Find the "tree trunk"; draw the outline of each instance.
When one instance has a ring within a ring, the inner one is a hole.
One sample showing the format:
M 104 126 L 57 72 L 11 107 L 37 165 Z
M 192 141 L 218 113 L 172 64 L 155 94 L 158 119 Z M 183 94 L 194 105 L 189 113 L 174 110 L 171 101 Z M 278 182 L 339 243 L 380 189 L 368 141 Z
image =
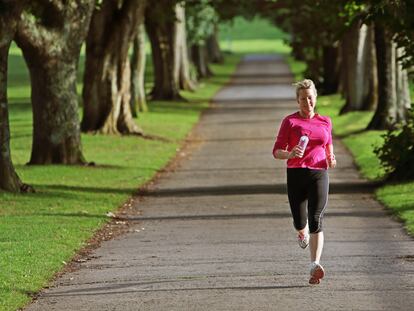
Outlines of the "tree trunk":
M 33 138 L 31 158 L 29 164 L 81 164 L 85 163 L 81 150 L 80 133 L 78 115 L 78 99 L 76 91 L 76 82 L 77 66 L 80 53 L 80 49 L 86 35 L 95 0 L 85 0 L 68 5 L 62 6 L 58 3 L 49 2 L 40 6 L 36 2 L 36 10 L 23 13 L 17 31 L 16 42 L 22 50 L 29 69 L 32 89 L 31 96 L 33 111 Z M 34 12 L 43 18 L 33 18 Z
M 169 0 L 158 0 L 147 7 L 145 14 L 145 24 L 148 36 L 151 44 L 154 73 L 154 86 L 151 92 L 152 99 L 157 100 L 169 100 L 182 99 L 179 93 L 178 82 L 174 77 L 175 59 L 174 37 L 175 19 L 175 1 Z
M 363 73 L 365 81 L 362 97 L 362 110 L 369 111 L 375 110 L 378 100 L 378 84 L 377 63 L 375 45 L 375 39 L 374 28 L 372 25 L 368 25 L 366 41 L 367 46 L 366 47 L 364 56 L 366 60 L 366 64 L 364 67 L 364 73 Z
M 210 62 L 215 63 L 222 63 L 224 62 L 224 58 L 222 53 L 220 47 L 218 39 L 218 26 L 217 23 L 214 27 L 214 33 L 210 36 L 208 37 L 206 42 L 207 52 L 209 59 Z
M 15 171 L 11 158 L 10 145 L 10 133 L 8 112 L 7 91 L 7 77 L 8 55 L 10 45 L 16 30 L 16 22 L 17 22 L 22 10 L 22 6 L 18 4 L 14 3 L 9 5 L 4 4 L 0 13 L 0 191 L 2 190 L 12 192 L 21 192 L 33 188 L 24 185 Z
M 196 87 L 195 82 L 191 79 L 190 72 L 190 63 L 188 53 L 187 40 L 185 18 L 185 9 L 183 4 L 178 3 L 176 6 L 175 39 L 174 37 L 175 59 L 174 78 L 178 83 L 180 89 L 190 91 L 194 91 Z
M 205 46 L 200 45 L 196 44 L 192 44 L 192 59 L 197 71 L 198 78 L 200 79 L 202 78 L 211 77 L 213 74 L 208 65 L 206 50 Z
M 344 37 L 343 45 L 345 49 L 343 55 L 346 60 L 343 69 L 347 71 L 346 77 L 347 79 L 346 83 L 345 96 L 346 101 L 340 113 L 345 113 L 351 111 L 358 111 L 373 107 L 376 96 L 376 86 L 374 60 L 372 53 L 373 47 L 372 32 L 369 27 L 360 23 L 355 23 Z
M 145 86 L 145 78 L 144 80 L 145 70 L 146 57 L 145 48 L 145 27 L 142 19 L 138 26 L 138 31 L 136 36 L 133 42 L 133 52 L 131 58 L 131 111 L 133 116 L 137 118 L 138 112 L 147 112 L 148 109 L 146 101 Z
M 374 115 L 367 128 L 381 130 L 394 128 L 397 123 L 406 121 L 407 111 L 409 107 L 408 85 L 406 82 L 406 70 L 402 70 L 401 66 L 397 61 L 397 52 L 395 44 L 392 39 L 391 33 L 381 25 L 377 24 L 375 27 L 375 41 L 377 60 L 378 84 L 378 104 Z
M 81 164 L 86 162 L 82 157 L 78 113 L 78 98 L 76 92 L 76 81 L 77 63 L 68 58 L 68 62 L 62 61 L 55 62 L 55 58 L 43 57 L 41 66 L 38 65 L 39 57 L 26 52 L 24 54 L 30 73 L 32 92 L 31 96 L 33 109 L 33 143 L 30 164 Z M 47 80 L 47 86 L 44 85 Z
M 396 84 L 397 104 L 396 102 L 397 108 L 396 117 L 398 122 L 405 124 L 408 118 L 409 110 L 411 107 L 411 101 L 409 89 L 408 74 L 406 69 L 403 69 L 402 64 L 398 60 L 401 56 L 405 54 L 404 52 L 404 48 L 397 48 L 396 51 Z
M 338 47 L 334 46 L 324 46 L 323 49 L 323 94 L 333 94 L 337 92 L 338 88 L 339 70 L 337 62 L 338 58 Z
M 137 33 L 139 23 L 143 18 L 146 1 L 142 0 L 124 0 L 120 6 L 117 2 L 110 0 L 104 0 L 100 8 L 94 11 L 86 43 L 86 57 L 83 94 L 84 112 L 81 126 L 83 131 L 88 131 L 106 134 L 142 134 L 142 130 L 138 126 L 133 119 L 130 106 L 131 74 L 128 52 L 129 48 Z

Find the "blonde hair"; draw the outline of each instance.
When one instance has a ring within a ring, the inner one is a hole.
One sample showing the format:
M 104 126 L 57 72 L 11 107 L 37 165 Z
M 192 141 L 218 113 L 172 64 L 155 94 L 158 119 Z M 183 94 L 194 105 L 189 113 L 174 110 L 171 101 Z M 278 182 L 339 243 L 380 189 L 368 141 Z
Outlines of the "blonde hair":
M 300 97 L 299 96 L 299 91 L 305 89 L 312 89 L 316 97 L 317 95 L 317 91 L 315 85 L 313 81 L 309 79 L 305 79 L 303 80 L 292 84 L 296 87 L 296 98 Z

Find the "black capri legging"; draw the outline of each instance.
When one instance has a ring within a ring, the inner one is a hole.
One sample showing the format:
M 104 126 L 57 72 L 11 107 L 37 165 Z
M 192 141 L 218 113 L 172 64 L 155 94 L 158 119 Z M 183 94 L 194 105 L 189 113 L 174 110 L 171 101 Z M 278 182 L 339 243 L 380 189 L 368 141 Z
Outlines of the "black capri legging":
M 287 168 L 287 185 L 289 202 L 296 230 L 301 230 L 305 228 L 307 221 L 308 221 L 310 233 L 317 233 L 322 231 L 322 222 L 325 209 L 327 205 L 329 188 L 329 178 L 327 170 L 320 170 L 304 168 Z

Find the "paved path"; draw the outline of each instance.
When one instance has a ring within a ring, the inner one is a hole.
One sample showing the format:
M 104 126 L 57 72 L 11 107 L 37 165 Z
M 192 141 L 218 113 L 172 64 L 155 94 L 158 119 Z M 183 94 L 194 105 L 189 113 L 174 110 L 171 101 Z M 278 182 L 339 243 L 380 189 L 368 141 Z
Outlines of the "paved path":
M 178 310 L 310 310 L 414 310 L 414 241 L 404 233 L 399 223 L 391 219 L 377 202 L 372 199 L 372 185 L 360 179 L 351 158 L 339 141 L 335 141 L 336 153 L 339 167 L 331 172 L 331 197 L 325 221 L 326 244 L 323 261 L 327 274 L 320 286 L 308 286 L 308 252 L 297 247 L 285 191 L 285 162 L 272 160 L 271 153 L 274 137 L 282 117 L 295 110 L 291 75 L 285 63 L 277 56 L 253 56 L 245 58 L 235 75 L 232 83 L 216 95 L 214 105 L 203 117 L 195 132 L 191 154 L 183 160 L 175 171 L 164 174 L 154 189 L 141 201 L 136 201 L 136 208 L 142 211 L 141 216 L 131 216 L 134 232 L 104 243 L 93 255 L 97 258 L 81 265 L 80 270 L 64 275 L 49 289 L 44 291 L 38 301 L 30 306 L 27 310 Z

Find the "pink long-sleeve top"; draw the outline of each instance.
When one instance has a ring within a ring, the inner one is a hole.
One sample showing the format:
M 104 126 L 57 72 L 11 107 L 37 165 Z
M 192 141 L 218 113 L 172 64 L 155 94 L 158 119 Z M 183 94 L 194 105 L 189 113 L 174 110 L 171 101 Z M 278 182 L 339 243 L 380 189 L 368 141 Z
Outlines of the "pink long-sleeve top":
M 330 118 L 328 117 L 315 114 L 313 118 L 307 119 L 300 116 L 299 111 L 284 118 L 281 124 L 273 149 L 273 157 L 276 150 L 278 149 L 290 151 L 298 144 L 300 137 L 304 135 L 308 136 L 309 140 L 307 147 L 302 158 L 296 158 L 288 159 L 287 164 L 288 169 L 289 168 L 327 169 L 328 167 L 326 159 L 326 149 L 329 144 L 332 144 L 332 124 Z

